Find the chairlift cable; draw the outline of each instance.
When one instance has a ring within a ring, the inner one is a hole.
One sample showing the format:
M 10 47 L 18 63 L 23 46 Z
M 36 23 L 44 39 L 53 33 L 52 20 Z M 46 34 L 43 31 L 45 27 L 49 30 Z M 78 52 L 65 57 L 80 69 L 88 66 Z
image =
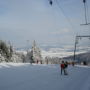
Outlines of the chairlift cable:
M 59 0 L 55 0 L 57 5 L 63 14 L 67 21 L 70 25 L 72 28 L 73 30 L 73 26 L 70 20 L 70 19 L 66 14 L 62 7 L 61 7 L 59 2 L 57 1 Z

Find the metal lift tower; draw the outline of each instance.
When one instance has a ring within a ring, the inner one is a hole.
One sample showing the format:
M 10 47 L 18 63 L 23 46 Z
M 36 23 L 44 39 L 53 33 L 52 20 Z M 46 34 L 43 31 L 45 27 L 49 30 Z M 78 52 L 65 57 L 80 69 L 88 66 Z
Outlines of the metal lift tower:
M 90 40 L 90 35 L 84 35 L 86 36 L 83 35 L 81 36 L 76 36 L 75 41 L 75 42 L 74 55 L 74 60 L 76 60 L 76 53 L 77 45 L 79 41 L 79 39 L 84 38 L 89 38 Z M 85 13 L 85 24 L 80 24 L 83 25 L 90 25 L 90 23 L 88 23 L 87 19 L 87 15 L 86 4 L 86 0 L 83 0 Z

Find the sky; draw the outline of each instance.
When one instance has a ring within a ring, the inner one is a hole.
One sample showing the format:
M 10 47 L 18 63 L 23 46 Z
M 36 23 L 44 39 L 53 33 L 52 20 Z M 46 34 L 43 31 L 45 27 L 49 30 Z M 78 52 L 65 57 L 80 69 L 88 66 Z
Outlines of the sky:
M 90 25 L 88 26 L 82 26 L 79 24 L 83 24 L 85 23 L 84 10 L 84 6 L 82 0 L 52 0 L 53 2 L 53 4 L 51 5 L 49 4 L 49 0 L 0 0 L 0 39 L 8 42 L 10 41 L 14 46 L 18 47 L 22 47 L 27 45 L 27 41 L 30 41 L 28 42 L 31 46 L 34 39 L 40 45 L 74 45 L 75 36 L 78 35 L 90 35 Z M 87 0 L 87 5 L 88 15 L 87 13 L 88 22 L 90 22 L 90 5 L 90 0 Z

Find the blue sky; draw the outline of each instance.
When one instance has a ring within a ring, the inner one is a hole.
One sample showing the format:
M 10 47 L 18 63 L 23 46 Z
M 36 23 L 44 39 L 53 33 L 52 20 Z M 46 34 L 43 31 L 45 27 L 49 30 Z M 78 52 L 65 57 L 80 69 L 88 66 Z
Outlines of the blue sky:
M 84 18 L 84 12 L 83 8 L 84 8 L 82 1 L 83 0 L 57 0 L 53 0 L 53 6 L 49 5 L 49 0 L 0 0 L 0 39 L 7 41 L 10 41 L 13 45 L 17 47 L 21 47 L 26 45 L 26 41 L 29 40 L 30 45 L 32 44 L 33 40 L 36 40 L 37 43 L 41 45 L 42 44 L 46 44 L 50 45 L 54 44 L 67 45 L 73 45 L 74 43 L 75 36 L 78 34 L 79 35 L 86 35 L 90 34 L 90 26 L 80 26 L 80 24 L 85 23 Z M 88 22 L 90 22 L 90 0 L 87 0 L 88 10 Z M 63 11 L 57 6 L 59 5 L 63 10 Z M 57 5 L 56 1 L 59 3 Z M 67 19 L 68 17 L 69 21 Z

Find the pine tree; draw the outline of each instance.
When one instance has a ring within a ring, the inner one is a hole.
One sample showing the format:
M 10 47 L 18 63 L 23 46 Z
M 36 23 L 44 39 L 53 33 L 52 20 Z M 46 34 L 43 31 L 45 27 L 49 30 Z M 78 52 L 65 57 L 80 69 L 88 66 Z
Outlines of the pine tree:
M 5 61 L 8 62 L 11 60 L 13 50 L 11 45 L 10 48 L 4 41 L 0 40 L 0 54 L 5 57 Z

